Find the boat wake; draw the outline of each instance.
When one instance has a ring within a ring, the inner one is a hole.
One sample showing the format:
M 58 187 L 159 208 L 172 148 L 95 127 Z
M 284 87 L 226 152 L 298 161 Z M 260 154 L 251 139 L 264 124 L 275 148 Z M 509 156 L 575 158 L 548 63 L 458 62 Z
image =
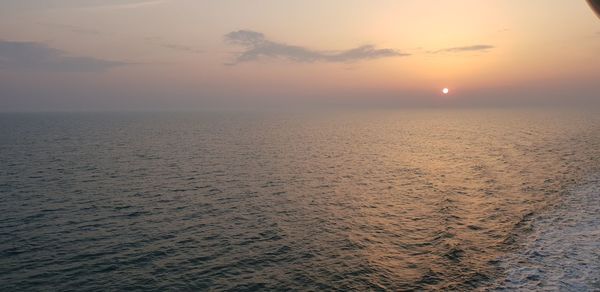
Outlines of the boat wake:
M 507 257 L 503 262 L 507 276 L 498 283 L 497 290 L 536 290 L 569 291 L 600 291 L 600 231 L 600 174 L 588 180 L 585 184 L 573 187 L 560 201 L 556 208 L 533 219 L 532 224 L 532 233 L 528 240 L 520 251 Z

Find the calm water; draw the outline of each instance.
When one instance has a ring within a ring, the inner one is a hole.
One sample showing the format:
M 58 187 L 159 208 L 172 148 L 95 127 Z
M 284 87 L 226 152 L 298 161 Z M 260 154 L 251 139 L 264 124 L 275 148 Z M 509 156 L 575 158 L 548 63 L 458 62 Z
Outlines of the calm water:
M 551 285 L 545 281 L 557 275 L 545 270 L 543 260 L 535 268 L 531 254 L 541 247 L 556 246 L 548 237 L 563 239 L 563 247 L 579 235 L 600 236 L 593 207 L 583 218 L 570 218 L 582 208 L 570 207 L 575 200 L 586 206 L 598 204 L 595 175 L 600 155 L 600 123 L 598 115 L 554 111 L 418 110 L 410 111 L 290 113 L 229 112 L 173 114 L 0 114 L 0 283 L 4 291 L 107 290 L 328 290 L 495 289 Z M 577 276 L 600 264 L 593 256 L 600 246 L 592 244 L 580 252 L 592 264 L 575 267 Z M 574 282 L 580 289 L 594 289 L 593 273 Z M 567 231 L 548 234 L 546 226 L 562 219 Z M 584 229 L 568 229 L 585 222 Z M 521 270 L 528 263 L 532 269 Z

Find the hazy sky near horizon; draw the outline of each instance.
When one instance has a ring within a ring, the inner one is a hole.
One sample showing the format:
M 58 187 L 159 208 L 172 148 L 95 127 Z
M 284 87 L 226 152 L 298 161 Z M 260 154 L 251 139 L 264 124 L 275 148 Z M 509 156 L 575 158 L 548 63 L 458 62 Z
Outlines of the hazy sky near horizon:
M 380 0 L 304 0 L 300 1 L 250 0 L 2 0 L 0 4 L 0 108 L 4 110 L 40 110 L 168 108 L 195 108 L 229 106 L 257 106 L 275 104 L 343 103 L 347 101 L 366 103 L 431 103 L 467 99 L 488 99 L 492 100 L 600 98 L 600 57 L 600 21 L 591 11 L 584 0 Z M 451 96 L 441 96 L 440 90 L 445 87 L 451 88 Z

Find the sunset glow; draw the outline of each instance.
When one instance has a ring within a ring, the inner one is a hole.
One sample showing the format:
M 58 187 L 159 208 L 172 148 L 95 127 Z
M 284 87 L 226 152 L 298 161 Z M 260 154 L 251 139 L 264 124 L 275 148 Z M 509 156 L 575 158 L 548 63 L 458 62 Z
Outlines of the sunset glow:
M 586 291 L 598 291 L 600 226 L 600 0 L 33 0 L 0 0 L 0 254 L 2 291 Z
M 496 99 L 509 99 L 521 92 L 529 94 L 529 98 L 562 98 L 564 90 L 576 90 L 580 96 L 593 97 L 600 89 L 596 80 L 600 73 L 600 59 L 596 57 L 600 47 L 600 22 L 585 1 L 543 0 L 448 1 L 416 0 L 378 2 L 334 0 L 325 2 L 315 0 L 286 2 L 266 0 L 258 4 L 246 1 L 173 0 L 169 1 L 129 0 L 91 0 L 81 1 L 57 0 L 43 2 L 8 0 L 0 4 L 0 48 L 0 61 L 0 107 L 6 109 L 133 108 L 250 106 L 268 104 L 392 100 L 398 104 L 427 102 L 436 98 L 430 91 L 444 81 L 461 87 L 461 97 L 476 100 L 487 94 Z M 16 51 L 29 52 L 30 56 L 18 55 Z

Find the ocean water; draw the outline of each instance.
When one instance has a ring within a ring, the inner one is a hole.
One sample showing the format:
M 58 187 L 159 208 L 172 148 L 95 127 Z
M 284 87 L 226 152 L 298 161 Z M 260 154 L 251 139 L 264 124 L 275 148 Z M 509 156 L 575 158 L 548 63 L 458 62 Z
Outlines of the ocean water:
M 561 198 L 551 211 L 538 214 L 530 224 L 533 234 L 528 235 L 529 240 L 525 241 L 522 248 L 515 253 L 508 254 L 503 261 L 503 265 L 506 269 L 506 275 L 496 287 L 510 290 L 531 291 L 600 291 L 600 178 L 597 174 L 580 185 L 575 186 Z
M 599 200 L 600 116 L 571 110 L 437 110 L 281 112 L 117 113 L 60 113 L 0 114 L 0 291 L 70 291 L 141 290 L 145 291 L 372 290 L 461 290 L 556 289 L 579 291 L 600 289 L 597 272 L 600 265 Z

